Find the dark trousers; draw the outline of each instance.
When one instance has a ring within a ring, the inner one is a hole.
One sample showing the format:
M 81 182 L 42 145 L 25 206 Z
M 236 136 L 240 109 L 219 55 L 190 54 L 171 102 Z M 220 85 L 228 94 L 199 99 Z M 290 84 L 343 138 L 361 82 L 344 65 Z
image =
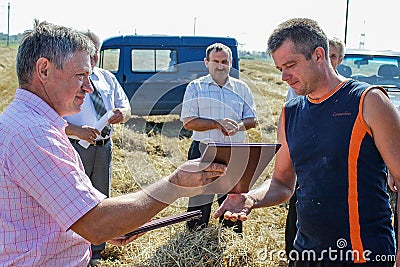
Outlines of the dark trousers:
M 194 230 L 204 228 L 208 226 L 208 224 L 211 212 L 212 203 L 215 195 L 213 194 L 207 194 L 203 195 L 200 195 L 189 198 L 189 202 L 187 211 L 190 212 L 190 211 L 201 210 L 202 214 L 201 218 L 193 220 L 187 222 L 187 228 L 190 230 Z M 193 141 L 189 149 L 188 154 L 188 160 L 193 159 L 200 158 L 202 153 L 205 149 L 206 145 L 198 141 Z M 221 224 L 222 221 L 223 227 L 232 227 L 236 233 L 242 233 L 242 222 L 240 221 L 235 222 L 224 220 L 222 215 L 219 220 Z M 218 199 L 217 199 L 219 206 L 226 199 L 227 195 L 222 195 L 218 194 Z
M 394 262 L 368 262 L 363 264 L 349 263 L 342 263 L 326 261 L 318 261 L 314 262 L 308 261 L 297 261 L 294 263 L 294 267 L 392 267 L 394 266 Z

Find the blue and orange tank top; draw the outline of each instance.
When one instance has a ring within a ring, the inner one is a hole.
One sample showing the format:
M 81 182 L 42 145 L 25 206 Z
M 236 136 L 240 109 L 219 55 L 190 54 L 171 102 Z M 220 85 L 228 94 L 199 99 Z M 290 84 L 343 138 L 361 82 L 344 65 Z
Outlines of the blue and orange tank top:
M 387 188 L 387 175 L 386 166 L 374 142 L 372 133 L 362 116 L 362 107 L 365 95 L 371 88 L 368 84 L 350 80 L 345 80 L 326 96 L 316 101 L 304 96 L 295 98 L 285 104 L 283 115 L 287 143 L 296 173 L 298 186 L 296 190 L 297 197 L 298 231 L 294 246 L 298 252 L 315 252 L 318 259 L 342 262 L 362 262 L 373 260 L 380 255 L 395 255 L 394 235 L 391 219 L 392 215 Z M 338 257 L 333 259 L 329 254 L 329 250 Z

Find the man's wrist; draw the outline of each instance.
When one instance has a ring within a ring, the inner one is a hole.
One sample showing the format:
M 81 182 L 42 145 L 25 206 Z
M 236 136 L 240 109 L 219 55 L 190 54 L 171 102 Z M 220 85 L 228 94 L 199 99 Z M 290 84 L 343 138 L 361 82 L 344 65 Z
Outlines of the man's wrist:
M 238 123 L 238 131 L 246 131 L 246 127 L 243 121 L 241 119 Z
M 252 207 L 251 207 L 252 209 L 255 208 L 258 203 L 257 199 L 253 196 L 248 194 L 246 194 L 246 198 L 251 200 L 252 202 Z

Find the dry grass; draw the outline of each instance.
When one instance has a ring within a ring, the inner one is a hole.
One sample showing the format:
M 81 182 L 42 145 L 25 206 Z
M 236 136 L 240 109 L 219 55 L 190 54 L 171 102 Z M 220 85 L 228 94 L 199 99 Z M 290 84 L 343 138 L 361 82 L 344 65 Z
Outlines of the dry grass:
M 15 63 L 15 59 L 17 50 L 15 48 L 3 47 L 0 46 L 0 90 L 1 94 L 0 103 L 0 110 L 3 110 L 13 98 L 15 90 L 18 86 L 16 73 L 15 68 L 16 64 Z
M 209 228 L 192 233 L 185 230 L 185 224 L 182 223 L 149 232 L 132 243 L 123 247 L 108 245 L 103 253 L 106 260 L 102 261 L 101 266 L 146 266 L 150 267 L 165 266 L 286 266 L 286 262 L 281 260 L 285 256 L 270 252 L 284 250 L 284 228 L 287 209 L 283 206 L 254 210 L 248 221 L 244 223 L 243 236 L 239 236 L 229 229 L 221 229 L 217 221 L 211 219 Z M 161 177 L 167 175 L 185 160 L 190 142 L 189 133 L 183 130 L 178 116 L 152 116 L 150 117 L 134 117 L 125 125 L 116 127 L 117 132 L 113 137 L 115 146 L 113 153 L 113 177 L 112 196 L 138 191 L 141 187 L 157 180 Z M 254 93 L 259 119 L 258 127 L 249 131 L 250 142 L 276 142 L 276 124 L 286 93 L 287 88 L 280 80 L 279 74 L 269 61 L 265 60 L 261 61 L 241 60 L 241 78 L 247 82 Z M 15 49 L 0 47 L 0 89 L 2 93 L 2 98 L 0 102 L 0 110 L 3 110 L 13 97 L 17 85 L 15 71 Z M 158 214 L 157 218 L 185 212 L 188 198 L 182 198 Z M 270 177 L 272 169 L 271 163 L 258 182 L 259 184 Z M 213 210 L 217 209 L 217 204 L 213 203 Z

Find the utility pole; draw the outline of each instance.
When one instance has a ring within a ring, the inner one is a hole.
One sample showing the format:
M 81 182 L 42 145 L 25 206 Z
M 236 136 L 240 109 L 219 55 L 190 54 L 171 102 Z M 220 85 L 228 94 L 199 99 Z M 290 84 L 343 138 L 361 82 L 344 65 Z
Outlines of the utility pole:
M 345 30 L 344 43 L 346 46 L 347 39 L 347 35 L 348 21 L 348 17 L 349 5 L 349 1 L 351 0 L 347 0 L 346 11 L 345 26 Z
M 9 34 L 10 24 L 10 3 L 8 0 L 8 19 L 7 34 L 7 48 L 9 45 L 9 40 L 10 32 Z
M 359 48 L 360 49 L 364 49 L 365 45 L 365 33 L 361 33 L 360 37 Z

